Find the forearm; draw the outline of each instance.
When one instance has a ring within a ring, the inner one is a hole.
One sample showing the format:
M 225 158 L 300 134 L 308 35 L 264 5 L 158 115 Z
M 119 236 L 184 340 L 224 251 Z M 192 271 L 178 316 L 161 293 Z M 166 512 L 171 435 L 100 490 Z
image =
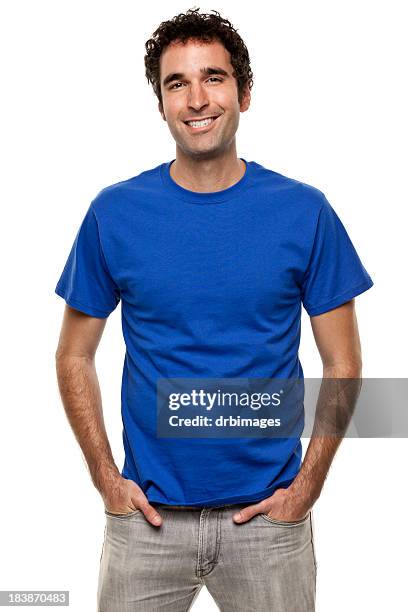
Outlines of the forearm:
M 94 360 L 90 358 L 70 355 L 61 355 L 56 357 L 56 367 L 59 389 L 66 414 L 72 429 L 85 457 L 93 483 L 99 491 L 103 490 L 120 475 L 113 458 L 105 427 L 103 416 L 101 395 Z
M 320 495 L 331 465 L 337 450 L 343 439 L 355 407 L 361 385 L 361 366 L 346 366 L 328 367 L 324 369 L 322 384 L 317 405 L 313 430 L 311 438 L 300 470 L 291 486 L 292 492 L 312 506 Z

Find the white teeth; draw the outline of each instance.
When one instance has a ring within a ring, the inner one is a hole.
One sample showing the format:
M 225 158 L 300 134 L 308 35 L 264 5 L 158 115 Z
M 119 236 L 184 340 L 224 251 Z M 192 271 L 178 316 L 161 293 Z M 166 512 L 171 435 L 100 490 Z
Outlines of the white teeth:
M 206 119 L 201 121 L 193 121 L 187 122 L 189 126 L 197 128 L 206 126 L 210 124 L 215 119 L 211 118 Z

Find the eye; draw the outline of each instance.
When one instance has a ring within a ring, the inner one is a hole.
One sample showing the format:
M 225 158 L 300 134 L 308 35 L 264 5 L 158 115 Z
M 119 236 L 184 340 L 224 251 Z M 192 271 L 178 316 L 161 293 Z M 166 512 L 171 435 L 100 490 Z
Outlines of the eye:
M 180 88 L 175 86 L 178 85 L 182 85 L 182 83 L 181 82 L 177 82 L 175 83 L 169 87 L 170 90 L 174 89 L 178 89 Z M 220 82 L 224 82 L 222 81 L 224 80 L 218 77 L 209 77 L 208 81 L 213 80 Z

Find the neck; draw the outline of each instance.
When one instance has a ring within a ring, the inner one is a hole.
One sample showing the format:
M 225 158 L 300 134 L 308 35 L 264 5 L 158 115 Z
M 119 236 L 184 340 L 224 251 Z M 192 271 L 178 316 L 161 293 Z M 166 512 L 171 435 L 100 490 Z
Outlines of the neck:
M 232 152 L 225 153 L 213 158 L 195 159 L 187 156 L 177 149 L 176 160 L 170 165 L 170 174 L 173 180 L 182 187 L 189 190 L 197 192 L 214 192 L 226 189 L 239 181 L 245 173 L 245 163 L 237 157 L 235 148 Z

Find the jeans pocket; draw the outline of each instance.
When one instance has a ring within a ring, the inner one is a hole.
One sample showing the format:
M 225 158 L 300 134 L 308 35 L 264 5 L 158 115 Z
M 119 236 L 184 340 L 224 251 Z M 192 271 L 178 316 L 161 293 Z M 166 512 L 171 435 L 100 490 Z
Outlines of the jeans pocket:
M 128 513 L 120 514 L 113 513 L 108 511 L 105 508 L 105 515 L 122 520 L 136 515 L 142 511 L 138 509 L 137 509 Z
M 283 521 L 276 519 L 274 519 L 267 514 L 261 513 L 260 516 L 266 521 L 274 525 L 286 527 L 290 527 L 304 524 L 305 523 L 309 520 L 310 514 L 310 510 L 307 515 L 303 519 L 287 522 L 289 521 Z

